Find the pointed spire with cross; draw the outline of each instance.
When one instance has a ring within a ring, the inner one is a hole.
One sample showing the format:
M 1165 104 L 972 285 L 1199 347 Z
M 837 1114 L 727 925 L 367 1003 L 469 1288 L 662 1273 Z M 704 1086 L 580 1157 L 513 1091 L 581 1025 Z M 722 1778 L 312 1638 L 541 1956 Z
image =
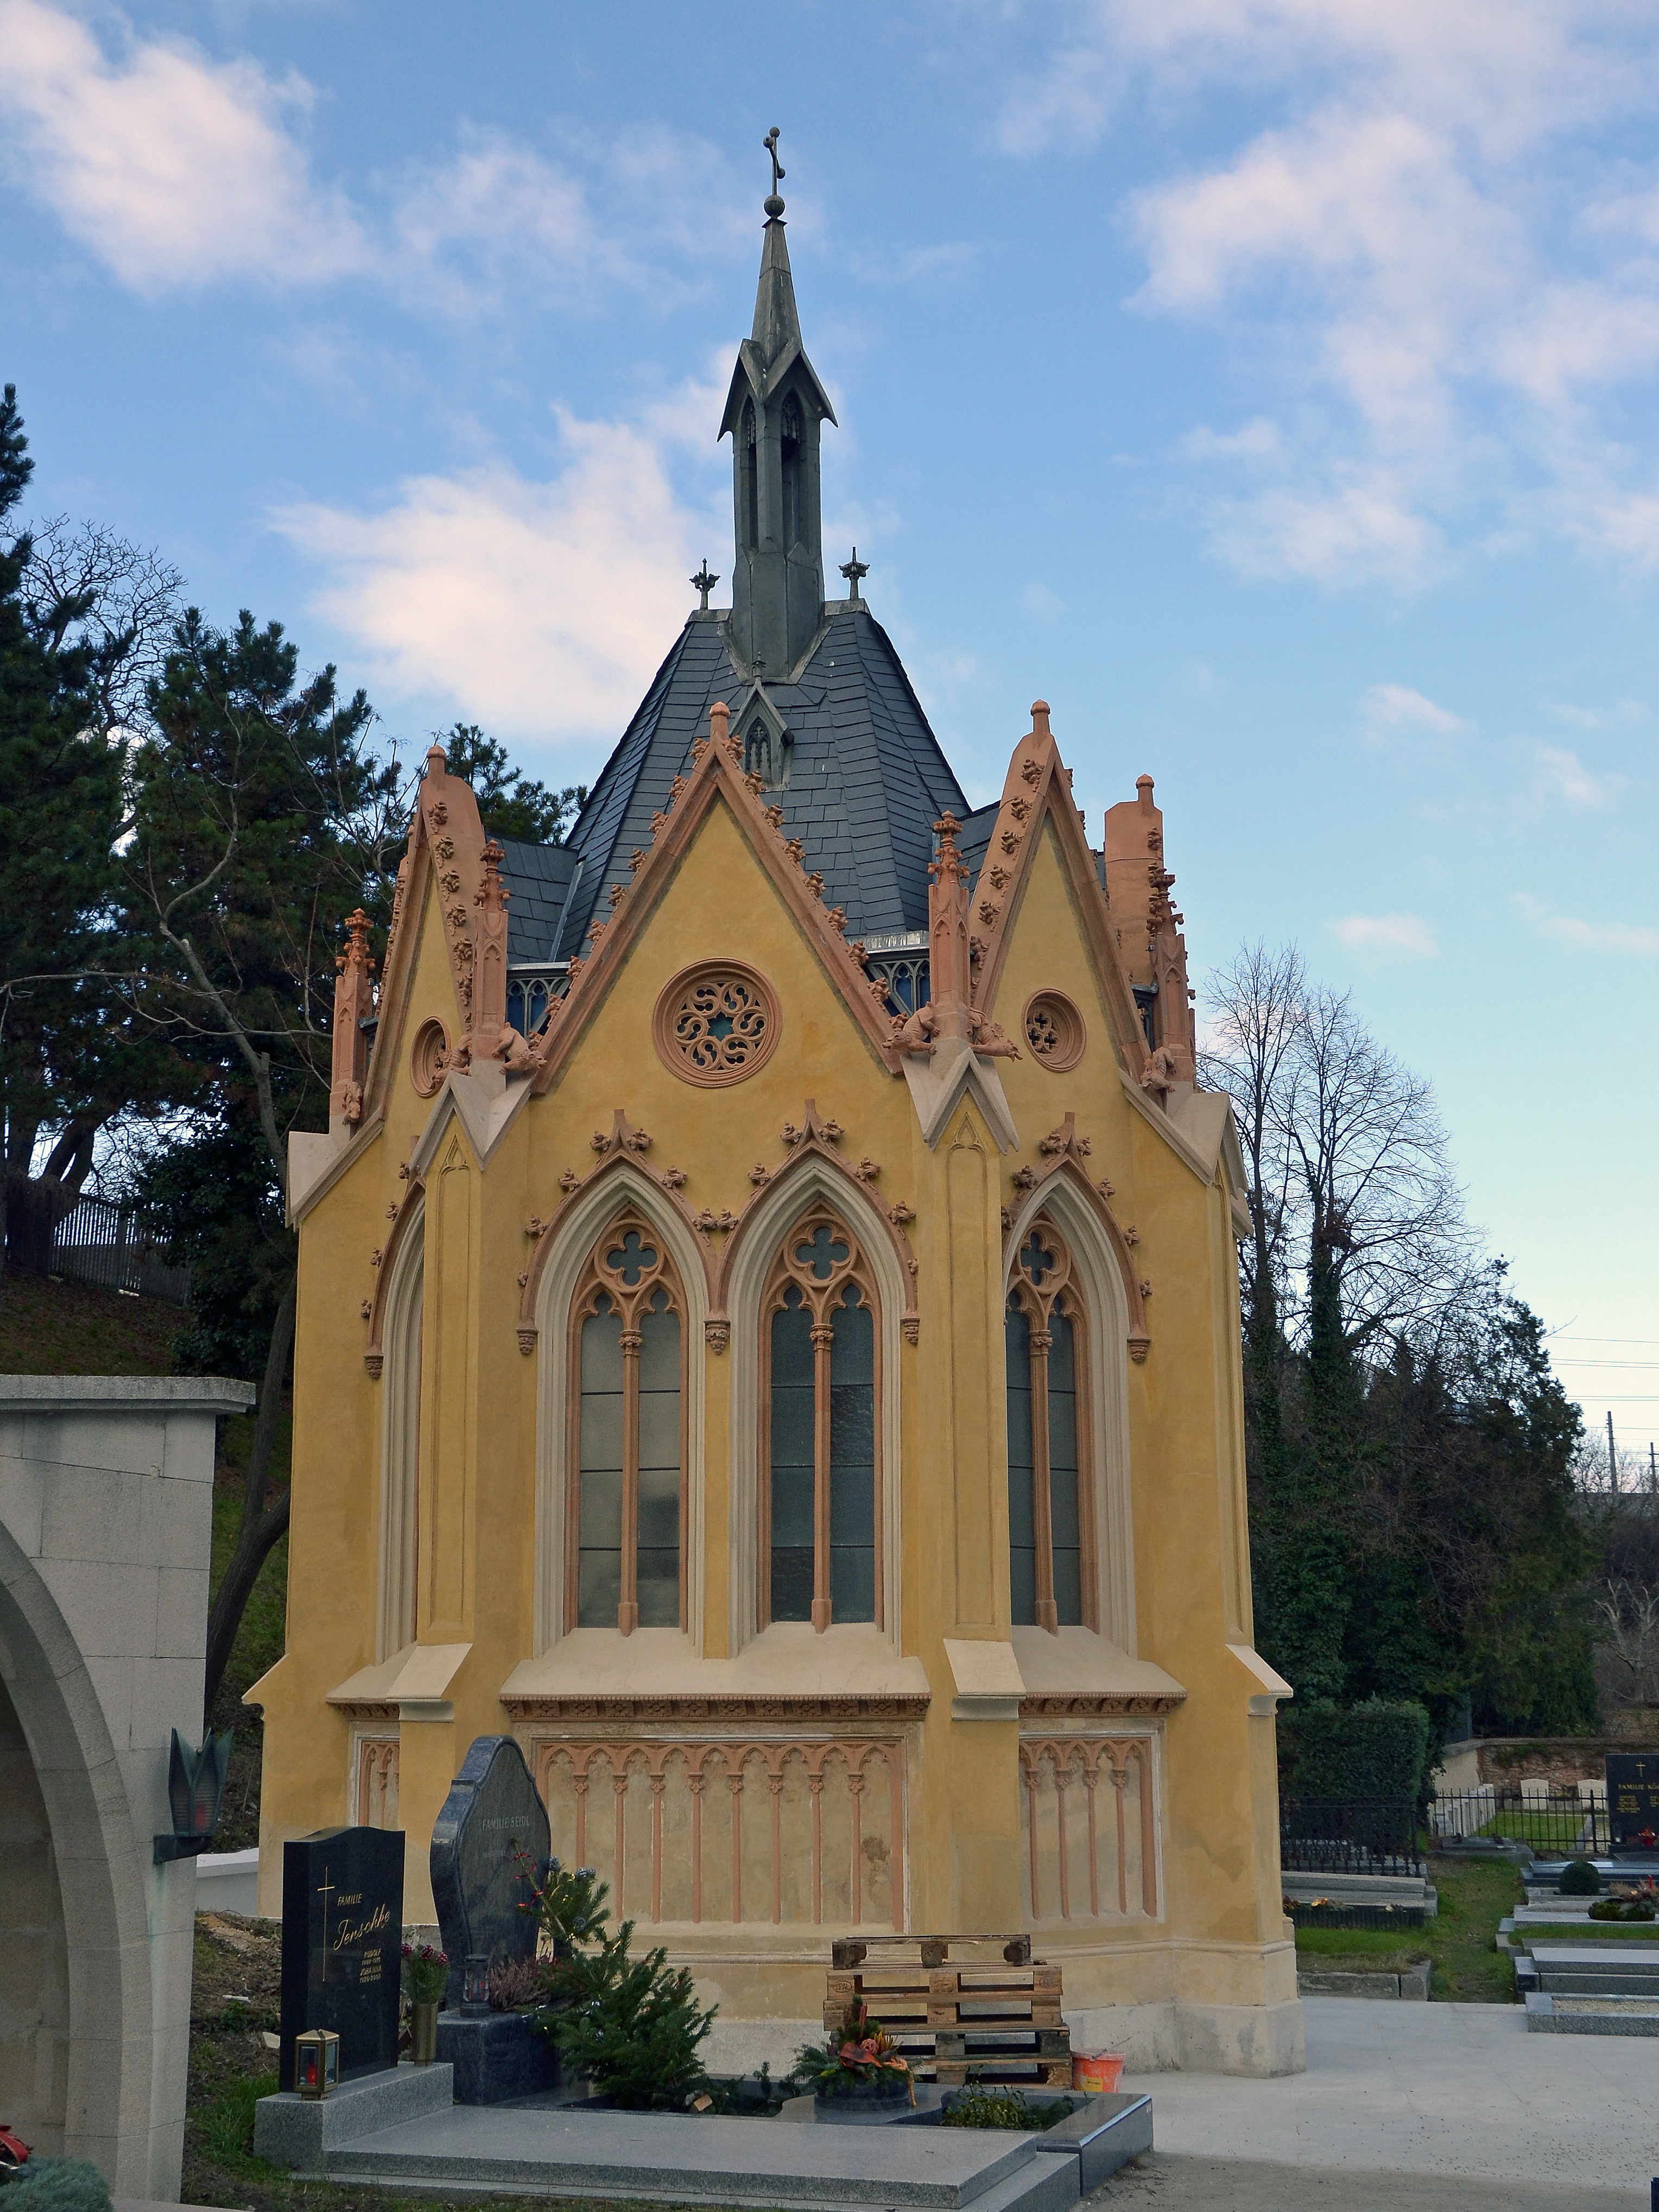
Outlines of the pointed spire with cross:
M 689 580 L 701 592 L 701 612 L 706 614 L 710 611 L 709 602 L 710 592 L 720 580 L 719 574 L 710 573 L 705 556 L 699 572 Z
M 854 544 L 852 552 L 852 558 L 848 564 L 841 564 L 840 572 L 849 582 L 849 601 L 855 602 L 860 600 L 860 582 L 869 572 L 869 564 L 860 562 L 858 558 L 857 549 Z

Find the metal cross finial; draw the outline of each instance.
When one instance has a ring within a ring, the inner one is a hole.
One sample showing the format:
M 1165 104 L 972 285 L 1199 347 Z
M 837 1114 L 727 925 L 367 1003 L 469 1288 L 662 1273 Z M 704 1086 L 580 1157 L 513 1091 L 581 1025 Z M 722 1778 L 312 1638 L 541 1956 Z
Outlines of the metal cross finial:
M 701 611 L 705 614 L 709 611 L 709 595 L 714 586 L 720 580 L 719 575 L 709 572 L 705 556 L 699 572 L 689 580 L 694 586 L 699 589 L 701 595 Z
M 841 566 L 840 572 L 849 581 L 849 600 L 855 602 L 860 599 L 859 584 L 861 579 L 869 573 L 869 564 L 860 562 L 858 558 L 856 545 L 853 549 L 853 556 L 849 562 Z
M 764 210 L 770 218 L 782 215 L 784 204 L 778 191 L 778 186 L 787 173 L 779 161 L 777 149 L 780 135 L 779 126 L 773 125 L 763 143 L 770 156 L 772 169 L 772 191 L 764 203 Z

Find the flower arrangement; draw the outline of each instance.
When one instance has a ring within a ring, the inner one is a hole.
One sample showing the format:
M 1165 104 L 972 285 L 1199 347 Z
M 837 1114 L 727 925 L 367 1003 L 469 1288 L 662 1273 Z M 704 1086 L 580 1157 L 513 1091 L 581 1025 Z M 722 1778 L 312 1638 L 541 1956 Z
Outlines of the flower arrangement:
M 795 2070 L 811 2083 L 817 2095 L 826 2098 L 850 2094 L 861 2087 L 878 2095 L 897 2095 L 908 2089 L 912 2105 L 915 2101 L 915 2087 L 908 2060 L 877 2021 L 870 2016 L 862 1997 L 854 1997 L 848 2008 L 839 2037 L 823 2046 L 805 2046 L 799 2053 Z
M 404 1991 L 412 2004 L 441 2002 L 447 1985 L 450 1963 L 446 1954 L 429 1945 L 412 1946 L 405 1942 L 402 1951 L 402 1977 Z

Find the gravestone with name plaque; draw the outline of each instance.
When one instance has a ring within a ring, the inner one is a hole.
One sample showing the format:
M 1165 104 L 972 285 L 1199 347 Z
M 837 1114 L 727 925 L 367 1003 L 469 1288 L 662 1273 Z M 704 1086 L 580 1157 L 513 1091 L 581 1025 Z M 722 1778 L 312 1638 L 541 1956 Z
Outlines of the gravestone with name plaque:
M 338 2034 L 340 2081 L 397 2067 L 401 1964 L 404 1835 L 400 1832 L 353 1826 L 325 1830 L 284 1844 L 279 2069 L 281 2090 L 295 2088 L 294 2037 L 309 2028 L 324 2028 Z
M 1659 1845 L 1659 1754 L 1607 1754 L 1605 1762 L 1608 1810 L 1613 1851 L 1653 1852 Z
M 452 1963 L 447 2005 L 438 2021 L 438 2055 L 453 2066 L 456 2103 L 486 2105 L 546 2092 L 559 2082 L 558 2062 L 553 2045 L 520 2011 L 491 2011 L 481 1989 L 471 2002 L 464 2002 L 469 1960 L 475 1985 L 487 1984 L 488 1967 L 534 1957 L 539 1935 L 531 1886 L 543 1879 L 550 1863 L 550 1828 L 545 1811 L 519 1747 L 509 1736 L 477 1738 L 434 1824 L 430 1852 L 431 1880 L 443 1947 Z
M 434 1826 L 429 1861 L 433 1893 L 445 1952 L 452 1963 L 447 2005 L 460 2005 L 468 1958 L 496 1963 L 534 1957 L 538 1924 L 531 1904 L 531 1881 L 540 1882 L 550 1862 L 550 1832 L 547 1814 L 518 1743 L 508 1735 L 476 1738 Z

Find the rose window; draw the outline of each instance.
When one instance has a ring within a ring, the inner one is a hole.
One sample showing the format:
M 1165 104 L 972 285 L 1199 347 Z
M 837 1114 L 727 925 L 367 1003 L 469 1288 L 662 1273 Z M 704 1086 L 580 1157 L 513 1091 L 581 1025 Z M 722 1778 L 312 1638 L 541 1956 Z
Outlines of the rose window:
M 777 1000 L 769 985 L 754 970 L 734 962 L 698 966 L 674 978 L 659 1000 L 653 1031 L 659 1054 L 672 1071 L 690 1083 L 721 1086 L 738 1081 L 761 1066 L 775 1048 L 781 1028 Z

